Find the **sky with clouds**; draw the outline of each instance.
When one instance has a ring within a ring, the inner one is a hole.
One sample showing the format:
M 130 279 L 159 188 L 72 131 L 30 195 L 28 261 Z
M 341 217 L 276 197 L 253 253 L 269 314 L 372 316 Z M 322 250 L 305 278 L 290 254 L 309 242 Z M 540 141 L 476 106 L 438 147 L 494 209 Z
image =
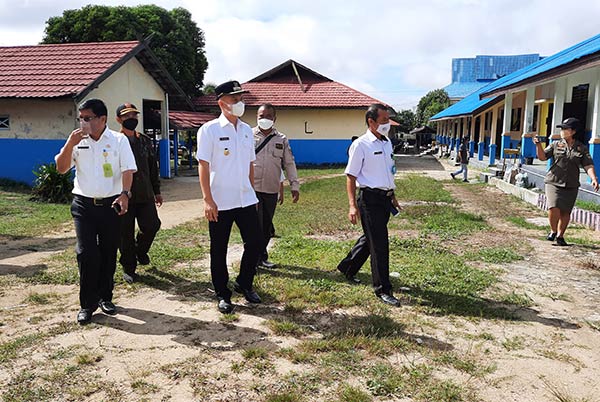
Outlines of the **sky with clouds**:
M 0 0 L 0 46 L 31 45 L 41 41 L 47 19 L 62 14 L 63 10 L 79 8 L 87 4 L 132 5 L 151 3 L 167 8 L 184 7 L 190 11 L 194 20 L 205 33 L 207 58 L 209 63 L 205 81 L 215 83 L 236 79 L 244 82 L 291 58 L 328 77 L 357 89 L 389 104 L 399 110 L 413 107 L 425 93 L 451 83 L 451 58 L 493 55 L 535 53 L 549 55 L 599 33 L 600 2 L 573 0 L 569 2 L 554 0 L 381 0 L 377 2 L 353 0 L 172 0 L 140 1 L 120 0 L 88 1 L 70 0 Z

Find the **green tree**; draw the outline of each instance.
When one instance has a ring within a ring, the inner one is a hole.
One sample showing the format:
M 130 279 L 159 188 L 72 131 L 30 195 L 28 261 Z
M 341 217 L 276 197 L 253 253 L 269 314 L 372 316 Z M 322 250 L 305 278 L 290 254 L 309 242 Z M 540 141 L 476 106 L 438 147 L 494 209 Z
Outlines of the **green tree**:
M 202 89 L 203 96 L 204 95 L 213 95 L 215 94 L 215 90 L 217 85 L 213 83 L 206 83 Z
M 447 92 L 443 89 L 437 89 L 427 93 L 426 95 L 421 98 L 418 104 L 416 113 L 417 125 L 422 126 L 428 124 L 431 117 L 450 106 L 450 100 Z
M 204 49 L 204 33 L 191 18 L 191 14 L 185 8 L 176 8 L 170 11 L 155 5 L 141 5 L 133 7 L 119 6 L 115 7 L 98 5 L 89 5 L 80 9 L 63 11 L 62 16 L 52 17 L 46 22 L 45 35 L 42 43 L 48 44 L 55 43 L 99 42 L 114 41 L 140 40 L 151 35 L 149 46 L 165 66 L 169 72 L 187 94 L 191 96 L 200 94 L 206 69 L 208 65 Z
M 400 124 L 397 131 L 401 133 L 408 133 L 412 130 L 417 127 L 417 121 L 415 113 L 412 110 L 408 109 L 406 110 L 402 110 L 396 114 L 396 116 L 392 119 Z

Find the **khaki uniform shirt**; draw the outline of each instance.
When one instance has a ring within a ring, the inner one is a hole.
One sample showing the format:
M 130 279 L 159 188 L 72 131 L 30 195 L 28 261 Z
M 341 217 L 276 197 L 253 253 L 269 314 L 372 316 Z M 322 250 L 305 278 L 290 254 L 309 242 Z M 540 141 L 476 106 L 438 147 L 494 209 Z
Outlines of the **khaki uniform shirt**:
M 558 187 L 569 188 L 576 188 L 580 186 L 579 178 L 580 176 L 580 167 L 593 165 L 593 161 L 588 150 L 587 146 L 576 140 L 570 149 L 565 140 L 561 139 L 552 143 L 546 147 L 544 151 L 546 158 L 555 158 L 548 172 L 544 181 L 545 183 L 554 185 Z
M 256 159 L 254 162 L 254 185 L 255 191 L 272 194 L 278 193 L 281 180 L 282 168 L 284 169 L 292 191 L 299 191 L 299 185 L 297 171 L 294 158 L 287 137 L 273 128 L 270 134 L 276 136 L 270 140 L 265 147 L 256 154 Z M 258 127 L 253 128 L 255 148 L 259 146 L 267 137 L 262 133 Z

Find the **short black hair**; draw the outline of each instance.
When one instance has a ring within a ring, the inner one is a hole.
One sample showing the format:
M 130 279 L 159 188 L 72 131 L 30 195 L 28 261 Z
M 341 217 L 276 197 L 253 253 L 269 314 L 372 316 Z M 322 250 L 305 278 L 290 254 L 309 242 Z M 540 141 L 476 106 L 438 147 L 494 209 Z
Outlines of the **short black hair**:
M 108 112 L 107 108 L 103 101 L 99 99 L 92 98 L 84 101 L 79 105 L 78 110 L 80 111 L 85 109 L 89 109 L 97 116 L 107 116 Z
M 374 103 L 369 106 L 365 115 L 365 122 L 368 127 L 368 120 L 372 118 L 375 122 L 377 119 L 379 114 L 379 110 L 384 110 L 385 112 L 388 108 L 384 105 L 380 103 Z
M 259 108 L 268 109 L 272 111 L 274 116 L 276 116 L 276 110 L 274 106 L 270 103 L 263 103 L 263 104 L 259 106 Z

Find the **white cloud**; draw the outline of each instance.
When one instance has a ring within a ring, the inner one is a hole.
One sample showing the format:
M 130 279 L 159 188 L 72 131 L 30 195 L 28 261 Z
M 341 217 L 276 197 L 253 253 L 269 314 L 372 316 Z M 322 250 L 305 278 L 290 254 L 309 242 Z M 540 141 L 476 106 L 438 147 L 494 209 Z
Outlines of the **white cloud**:
M 308 0 L 292 2 L 276 0 L 156 0 L 151 2 L 166 8 L 186 7 L 206 36 L 206 50 L 209 63 L 205 81 L 220 82 L 232 78 L 247 80 L 291 58 L 324 75 L 348 85 L 400 108 L 412 107 L 427 91 L 447 85 L 451 78 L 451 58 L 472 57 L 478 54 L 510 54 L 529 53 L 552 54 L 598 33 L 594 22 L 600 19 L 600 2 L 575 1 L 568 4 L 569 21 L 565 19 L 565 2 L 557 0 L 505 0 L 501 1 L 483 0 L 384 0 L 377 2 L 366 2 L 362 0 Z M 41 40 L 45 21 L 51 16 L 60 15 L 65 8 L 76 8 L 100 1 L 78 0 L 64 0 L 60 2 L 37 0 L 14 1 L 0 0 L 0 15 L 4 15 L 0 31 L 0 45 L 34 44 Z M 101 3 L 106 5 L 151 3 L 137 0 L 108 0 Z

